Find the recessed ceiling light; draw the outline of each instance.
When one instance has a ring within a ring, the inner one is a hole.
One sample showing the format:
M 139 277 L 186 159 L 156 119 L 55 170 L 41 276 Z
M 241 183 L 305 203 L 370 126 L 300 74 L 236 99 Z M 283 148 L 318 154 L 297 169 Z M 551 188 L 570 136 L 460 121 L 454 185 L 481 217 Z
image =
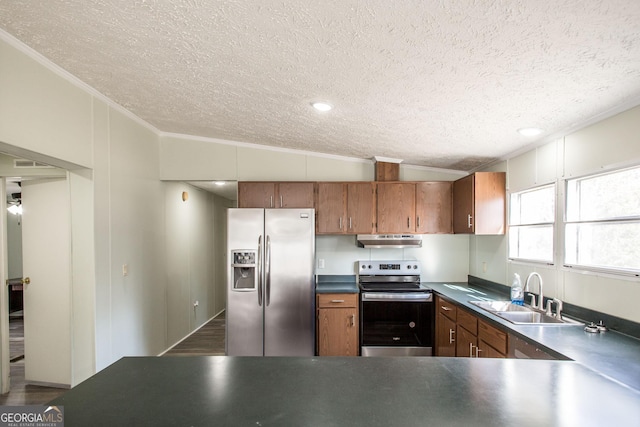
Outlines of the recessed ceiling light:
M 517 132 L 524 136 L 530 137 L 540 135 L 543 131 L 544 130 L 537 128 L 521 128 L 517 130 Z
M 333 107 L 330 103 L 322 101 L 317 101 L 319 102 L 314 102 L 310 104 L 318 111 L 323 112 L 329 111 L 334 108 Z

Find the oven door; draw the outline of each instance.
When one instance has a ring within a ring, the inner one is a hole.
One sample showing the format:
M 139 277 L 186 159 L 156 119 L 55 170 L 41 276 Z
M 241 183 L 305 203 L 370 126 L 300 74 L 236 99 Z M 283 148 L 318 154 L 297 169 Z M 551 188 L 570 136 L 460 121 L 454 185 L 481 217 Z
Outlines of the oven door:
M 431 292 L 361 292 L 360 318 L 361 322 L 360 340 L 362 356 L 431 356 L 433 351 L 434 331 L 434 314 L 433 297 Z

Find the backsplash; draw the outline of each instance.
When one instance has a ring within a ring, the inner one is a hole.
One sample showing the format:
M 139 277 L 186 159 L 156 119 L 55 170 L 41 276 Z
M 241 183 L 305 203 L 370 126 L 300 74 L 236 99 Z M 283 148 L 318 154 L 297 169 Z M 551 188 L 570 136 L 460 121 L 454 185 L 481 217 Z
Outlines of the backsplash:
M 422 267 L 421 281 L 441 281 L 466 282 L 469 271 L 469 237 L 465 235 L 423 235 L 422 247 L 401 249 L 392 248 L 378 249 L 368 249 L 357 247 L 355 235 L 316 235 L 316 275 L 352 275 L 357 273 L 356 262 L 360 260 L 420 260 Z

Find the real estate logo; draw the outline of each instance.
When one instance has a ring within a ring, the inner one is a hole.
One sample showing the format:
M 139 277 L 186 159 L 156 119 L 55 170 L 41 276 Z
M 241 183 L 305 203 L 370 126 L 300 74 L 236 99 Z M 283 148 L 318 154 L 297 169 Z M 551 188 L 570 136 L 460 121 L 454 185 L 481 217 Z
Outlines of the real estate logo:
M 45 406 L 34 405 L 30 406 L 4 406 L 0 407 L 0 427 L 64 427 L 64 408 L 61 406 Z

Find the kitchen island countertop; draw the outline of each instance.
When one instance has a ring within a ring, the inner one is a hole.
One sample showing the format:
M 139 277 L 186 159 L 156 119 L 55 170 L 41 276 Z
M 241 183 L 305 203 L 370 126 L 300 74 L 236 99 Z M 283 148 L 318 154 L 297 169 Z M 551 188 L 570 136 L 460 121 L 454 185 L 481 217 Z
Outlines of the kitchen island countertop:
M 198 426 L 221 425 L 268 426 L 385 426 L 463 425 L 486 426 L 571 426 L 640 425 L 640 394 L 607 379 L 575 362 L 420 357 L 370 358 L 327 357 L 247 357 L 202 356 L 198 357 L 128 357 L 120 360 L 49 403 L 64 406 L 65 426 L 104 426 L 125 425 L 148 426 Z

